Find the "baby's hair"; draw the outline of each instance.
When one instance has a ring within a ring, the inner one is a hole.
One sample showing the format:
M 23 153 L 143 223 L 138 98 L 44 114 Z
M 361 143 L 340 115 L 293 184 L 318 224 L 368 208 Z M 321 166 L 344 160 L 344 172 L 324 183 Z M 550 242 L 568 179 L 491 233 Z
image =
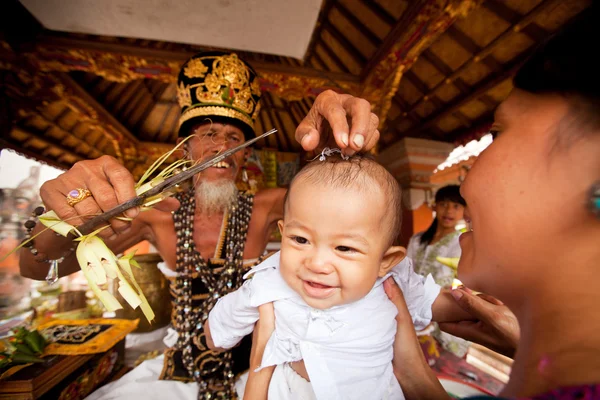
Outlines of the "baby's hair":
M 365 192 L 372 191 L 374 186 L 379 187 L 386 199 L 387 212 L 384 213 L 382 224 L 388 227 L 388 242 L 390 246 L 394 244 L 398 238 L 400 231 L 402 219 L 401 204 L 401 189 L 396 179 L 383 166 L 379 164 L 369 155 L 354 155 L 344 160 L 338 153 L 326 157 L 323 161 L 317 159 L 308 163 L 305 167 L 301 169 L 291 182 L 290 187 L 285 197 L 284 209 L 287 208 L 288 195 L 298 181 L 306 181 L 314 184 L 337 188 L 354 188 Z

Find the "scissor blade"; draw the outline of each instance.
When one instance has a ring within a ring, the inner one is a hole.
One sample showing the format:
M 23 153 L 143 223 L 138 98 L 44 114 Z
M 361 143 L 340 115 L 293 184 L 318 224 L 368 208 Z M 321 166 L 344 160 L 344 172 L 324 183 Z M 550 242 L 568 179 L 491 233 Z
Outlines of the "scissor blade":
M 94 228 L 101 223 L 105 223 L 109 220 L 120 215 L 125 211 L 131 208 L 142 205 L 145 199 L 149 198 L 174 187 L 178 184 L 185 181 L 200 172 L 211 167 L 231 155 L 276 132 L 278 129 L 273 129 L 255 138 L 245 142 L 234 148 L 225 151 L 204 162 L 203 162 L 167 179 L 153 187 L 147 191 L 91 219 L 78 227 L 78 229 L 83 235 L 93 231 Z
M 167 179 L 160 184 L 149 190 L 148 192 L 155 191 L 149 195 L 152 196 L 172 187 L 190 178 L 200 172 L 213 166 L 233 154 L 274 133 L 277 132 L 277 129 L 273 129 L 255 138 L 241 144 L 236 147 L 223 152 L 203 162 Z

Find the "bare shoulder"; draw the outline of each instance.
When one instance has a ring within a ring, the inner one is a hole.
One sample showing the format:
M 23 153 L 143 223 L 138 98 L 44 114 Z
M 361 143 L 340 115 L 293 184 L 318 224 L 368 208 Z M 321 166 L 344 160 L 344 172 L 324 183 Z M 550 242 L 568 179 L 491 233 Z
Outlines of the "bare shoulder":
M 255 204 L 259 205 L 267 205 L 269 204 L 274 205 L 275 203 L 283 201 L 284 198 L 287 191 L 287 189 L 283 188 L 269 188 L 258 191 L 255 195 L 254 200 Z
M 287 189 L 283 188 L 271 188 L 267 189 L 264 189 L 256 193 L 254 201 L 255 209 L 260 210 L 260 212 L 264 212 L 267 217 L 268 224 L 272 224 L 283 217 L 283 210 L 284 200 Z

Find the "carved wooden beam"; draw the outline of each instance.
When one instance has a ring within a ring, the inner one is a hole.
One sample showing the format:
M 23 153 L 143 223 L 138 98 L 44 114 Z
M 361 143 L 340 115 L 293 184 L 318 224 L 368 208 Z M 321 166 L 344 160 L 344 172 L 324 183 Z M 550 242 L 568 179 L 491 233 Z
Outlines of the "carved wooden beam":
M 381 18 L 391 25 L 392 29 L 376 52 L 371 58 L 362 73 L 363 78 L 367 77 L 375 67 L 386 58 L 392 47 L 402 38 L 405 33 L 414 22 L 423 9 L 428 0 L 419 0 L 411 1 L 399 20 L 397 21 L 392 17 L 375 2 L 370 0 L 367 0 L 362 2 L 367 5 Z M 387 16 L 391 17 L 390 21 Z
M 123 82 L 147 78 L 171 83 L 176 81 L 181 64 L 194 54 L 187 51 L 176 51 L 144 48 L 122 43 L 109 43 L 86 39 L 67 38 L 56 35 L 45 34 L 37 41 L 35 51 L 29 54 L 31 60 L 43 71 L 55 71 L 68 72 L 78 70 L 94 73 L 110 81 Z M 261 89 L 274 92 L 280 97 L 292 92 L 298 93 L 303 91 L 305 95 L 309 96 L 327 89 L 342 89 L 351 93 L 358 93 L 360 78 L 351 74 L 320 70 L 304 66 L 298 66 L 254 60 L 247 60 L 257 71 L 261 79 Z
M 433 43 L 458 17 L 467 15 L 471 10 L 479 5 L 480 0 L 437 0 L 433 1 L 417 0 L 412 2 L 392 30 L 382 45 L 379 51 L 363 71 L 363 85 L 364 89 L 361 95 L 371 101 L 374 111 L 380 118 L 380 129 L 382 129 L 392 100 L 398 88 L 403 73 L 411 67 L 421 53 Z

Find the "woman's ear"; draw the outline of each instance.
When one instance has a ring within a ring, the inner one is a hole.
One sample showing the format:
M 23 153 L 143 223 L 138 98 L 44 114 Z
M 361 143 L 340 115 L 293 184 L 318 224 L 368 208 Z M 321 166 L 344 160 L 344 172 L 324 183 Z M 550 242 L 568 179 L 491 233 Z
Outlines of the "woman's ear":
M 380 266 L 379 273 L 379 277 L 385 276 L 391 269 L 405 258 L 406 254 L 406 248 L 399 246 L 391 246 L 384 254 Z

